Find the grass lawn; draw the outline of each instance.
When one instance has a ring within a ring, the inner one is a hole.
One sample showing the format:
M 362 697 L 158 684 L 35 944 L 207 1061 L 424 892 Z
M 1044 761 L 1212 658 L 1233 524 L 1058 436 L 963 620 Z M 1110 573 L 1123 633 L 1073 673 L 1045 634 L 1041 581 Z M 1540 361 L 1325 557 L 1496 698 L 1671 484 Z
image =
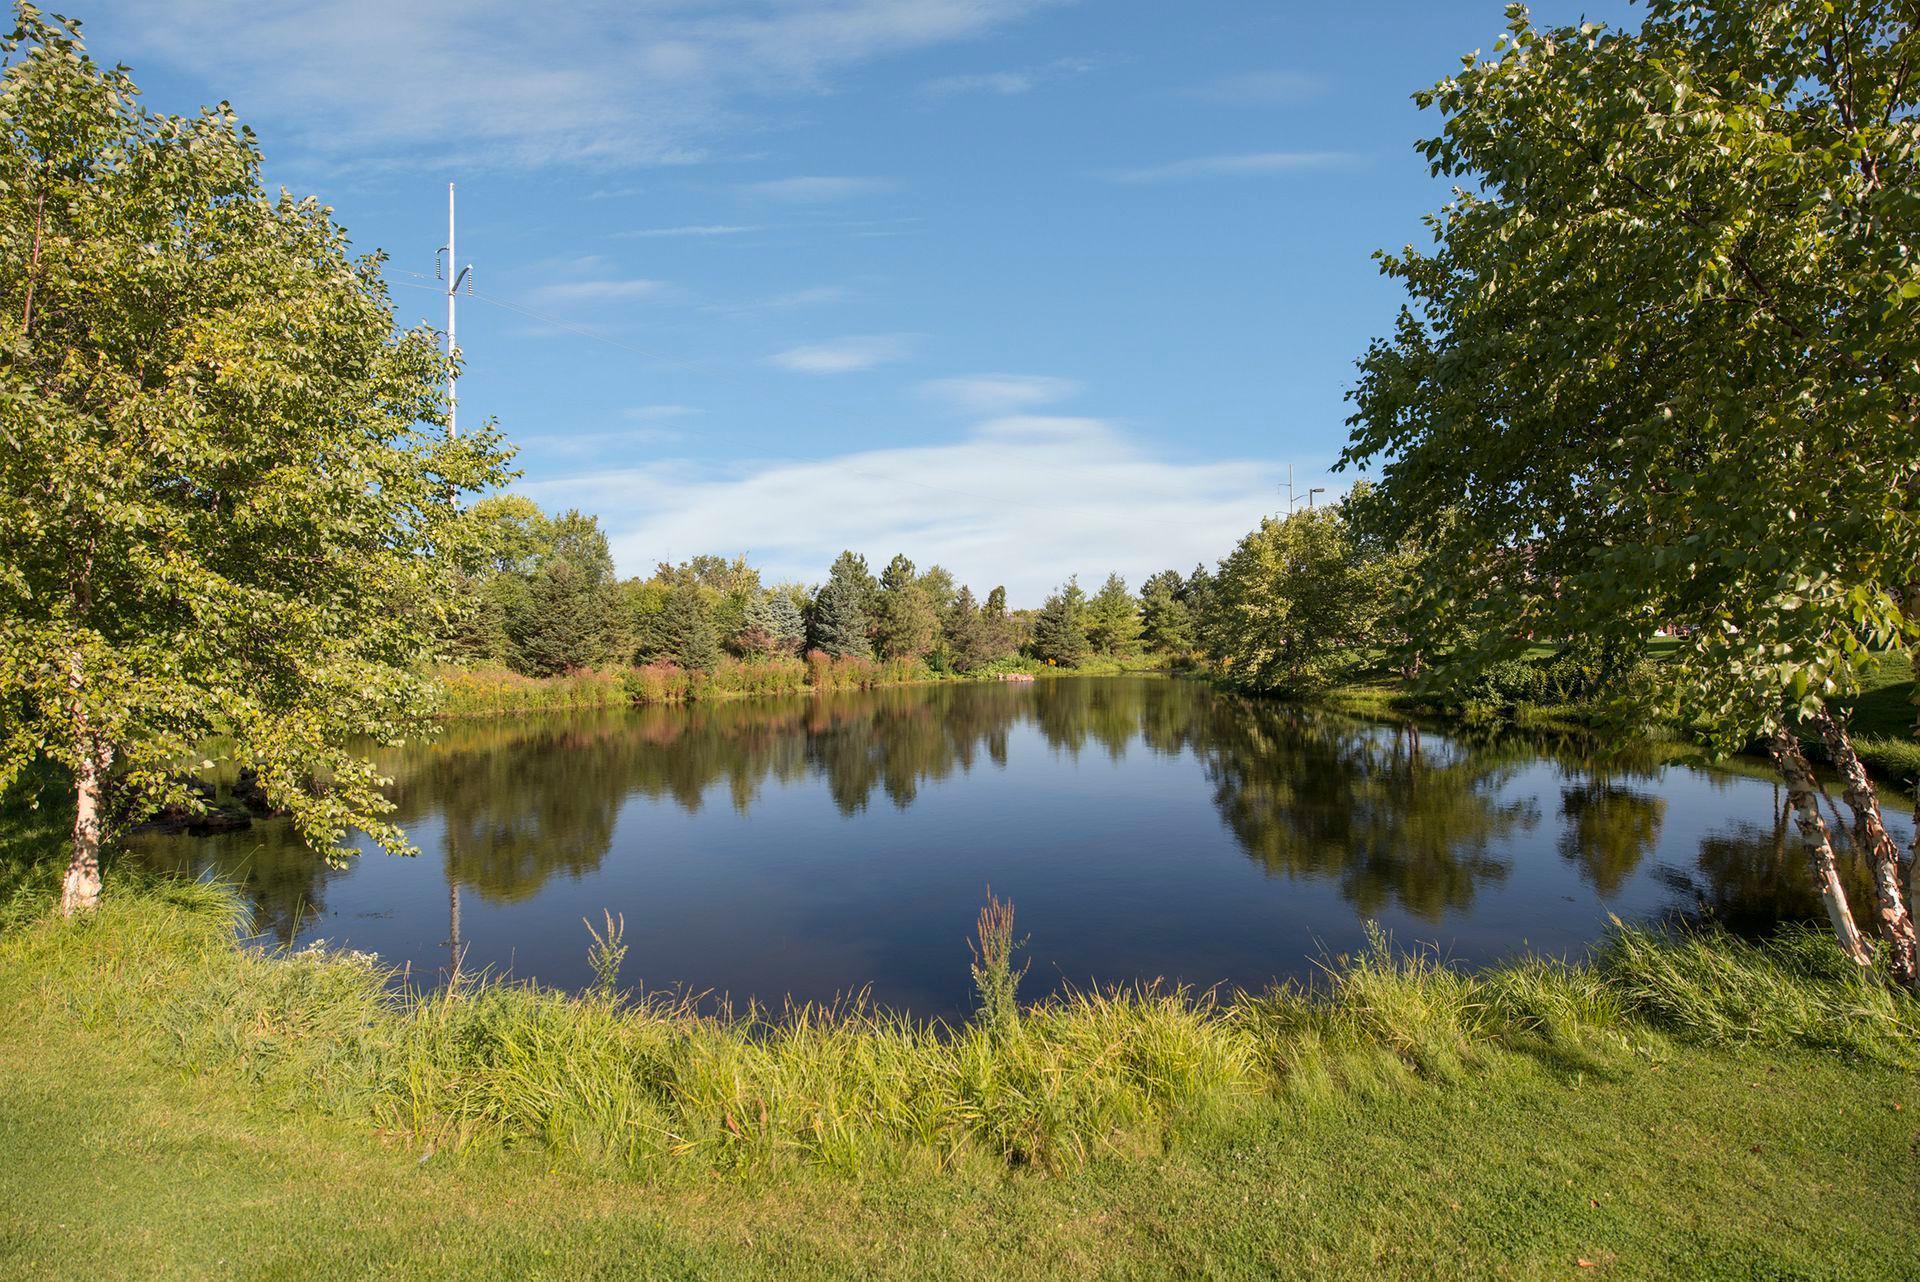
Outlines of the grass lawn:
M 195 947 L 156 967 L 152 939 L 133 946 L 30 921 L 0 938 L 0 1278 L 905 1278 L 1164 1277 L 1281 1278 L 1920 1278 L 1920 1074 L 1900 1045 L 1865 1036 L 1856 1050 L 1739 1033 L 1710 1045 L 1636 1019 L 1594 1024 L 1582 1045 L 1550 1038 L 1472 1054 L 1447 1071 L 1382 1075 L 1371 1086 L 1268 1094 L 1082 1161 L 1014 1168 L 996 1160 L 878 1161 L 854 1174 L 792 1159 L 721 1170 L 699 1157 L 624 1164 L 522 1134 L 456 1147 L 377 1127 L 364 1110 L 328 1106 L 307 1079 L 339 1071 L 340 1049 L 287 1034 L 299 1013 L 234 999 L 222 982 L 271 983 L 273 962 Z M 1708 1029 L 1731 1010 L 1736 1030 L 1769 1028 L 1768 1002 L 1826 1018 L 1852 998 L 1826 987 L 1771 991 L 1753 969 L 1721 971 L 1723 991 L 1680 996 Z M 1375 975 L 1375 1025 L 1388 1006 L 1439 980 Z M 1873 1007 L 1911 1039 L 1911 998 Z M 1296 1045 L 1288 1072 L 1312 1076 L 1326 1066 Z

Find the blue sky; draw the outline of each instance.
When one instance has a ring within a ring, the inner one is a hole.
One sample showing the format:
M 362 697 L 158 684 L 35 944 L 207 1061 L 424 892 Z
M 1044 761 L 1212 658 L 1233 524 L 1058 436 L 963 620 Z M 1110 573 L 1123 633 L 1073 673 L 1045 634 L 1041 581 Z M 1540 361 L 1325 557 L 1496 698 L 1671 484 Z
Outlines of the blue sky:
M 226 97 L 263 138 L 270 181 L 325 199 L 362 247 L 386 250 L 403 321 L 443 320 L 430 285 L 450 180 L 459 182 L 461 259 L 474 262 L 478 298 L 461 306 L 462 421 L 495 416 L 521 448 L 522 489 L 550 508 L 574 505 L 601 515 L 625 574 L 700 552 L 747 553 L 775 577 L 817 582 L 839 548 L 945 564 L 980 590 L 1004 581 L 1015 604 L 1035 604 L 1055 582 L 1214 561 L 1283 496 L 1289 462 L 1300 486 L 1332 486 L 1355 357 L 1390 324 L 1398 298 L 1370 261 L 1373 250 L 1426 240 L 1419 218 L 1444 197 L 1411 145 L 1437 128 L 1408 98 L 1493 42 L 1504 21 L 1494 0 L 1306 5 L 1269 0 L 588 0 L 552 8 L 493 0 L 113 0 L 81 8 L 93 54 L 131 64 L 151 106 L 178 111 Z M 1624 4 L 1542 4 L 1540 20 L 1626 17 Z

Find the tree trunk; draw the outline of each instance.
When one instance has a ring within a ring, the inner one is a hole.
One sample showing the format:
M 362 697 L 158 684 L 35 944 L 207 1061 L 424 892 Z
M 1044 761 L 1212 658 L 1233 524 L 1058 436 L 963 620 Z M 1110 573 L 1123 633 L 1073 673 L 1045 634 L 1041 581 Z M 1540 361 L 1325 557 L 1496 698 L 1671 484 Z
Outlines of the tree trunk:
M 1866 853 L 1874 878 L 1879 932 L 1889 943 L 1889 974 L 1897 982 L 1911 987 L 1916 982 L 1916 947 L 1914 923 L 1903 900 L 1900 882 L 1900 855 L 1898 845 L 1887 832 L 1871 782 L 1845 728 L 1830 712 L 1822 712 L 1816 723 L 1825 739 L 1832 762 L 1845 783 L 1844 797 L 1854 816 L 1857 845 Z
M 76 811 L 72 834 L 70 863 L 65 875 L 60 904 L 62 915 L 68 915 L 97 908 L 101 890 L 100 857 L 104 782 L 111 757 L 110 749 L 83 734 L 84 749 L 75 770 Z
M 1858 931 L 1841 884 L 1826 824 L 1819 810 L 1812 771 L 1792 733 L 1783 728 L 1775 732 L 1768 747 L 1786 785 L 1790 804 L 1806 848 L 1815 884 L 1823 900 L 1841 950 L 1858 965 L 1865 966 L 1871 963 L 1871 951 Z

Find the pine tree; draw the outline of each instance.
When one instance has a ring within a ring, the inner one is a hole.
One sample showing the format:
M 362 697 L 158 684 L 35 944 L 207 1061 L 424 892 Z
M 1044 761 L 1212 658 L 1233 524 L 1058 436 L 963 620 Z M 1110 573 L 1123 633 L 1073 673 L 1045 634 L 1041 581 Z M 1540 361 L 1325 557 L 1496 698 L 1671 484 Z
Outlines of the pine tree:
M 669 590 L 659 612 L 650 618 L 650 635 L 643 640 L 642 654 L 650 660 L 669 660 L 689 669 L 708 670 L 717 665 L 720 657 L 720 647 L 710 604 L 704 591 L 692 581 L 681 581 Z
M 979 614 L 983 632 L 983 651 L 987 664 L 1012 656 L 1019 648 L 1015 621 L 1008 615 L 1006 591 L 1003 586 L 995 586 L 990 592 Z
M 608 544 L 594 517 L 571 510 L 552 521 L 540 560 L 523 590 L 512 592 L 502 611 L 508 661 L 517 671 L 537 677 L 574 671 L 604 662 L 627 648 L 620 593 Z
M 827 583 L 822 586 L 815 598 L 810 630 L 811 646 L 833 657 L 871 657 L 872 651 L 869 636 L 869 601 L 876 589 L 864 558 L 846 550 L 834 561 Z
M 606 661 L 614 653 L 618 636 L 615 588 L 609 579 L 596 572 L 598 567 L 581 565 L 565 557 L 553 557 L 541 566 L 515 601 L 506 622 L 510 662 L 517 671 L 530 676 L 543 677 L 575 671 Z
M 1032 647 L 1035 658 L 1062 666 L 1075 667 L 1087 657 L 1089 648 L 1085 627 L 1086 596 L 1074 577 L 1048 599 L 1035 620 Z
M 1141 628 L 1138 607 L 1123 578 L 1116 573 L 1110 575 L 1101 589 L 1088 604 L 1085 623 L 1089 643 L 1096 652 L 1109 656 L 1121 654 L 1133 648 L 1139 637 Z
M 798 654 L 806 641 L 806 624 L 800 609 L 789 592 L 783 589 L 775 589 L 767 600 L 768 614 L 776 651 L 785 654 Z
M 961 587 L 947 614 L 944 625 L 945 643 L 953 667 L 960 672 L 972 671 L 992 661 L 989 644 L 988 625 L 969 588 Z
M 771 605 L 768 594 L 755 589 L 746 595 L 741 607 L 741 621 L 737 631 L 728 639 L 727 646 L 742 657 L 765 655 L 777 649 L 778 641 L 775 635 Z
M 1184 598 L 1185 581 L 1176 571 L 1168 570 L 1152 576 L 1143 586 L 1140 600 L 1143 639 L 1151 650 L 1167 654 L 1178 654 L 1193 650 L 1195 642 L 1191 614 Z
M 930 653 L 939 637 L 939 617 L 916 576 L 914 564 L 903 555 L 896 555 L 882 575 L 873 626 L 876 645 L 881 655 L 888 659 L 918 660 Z

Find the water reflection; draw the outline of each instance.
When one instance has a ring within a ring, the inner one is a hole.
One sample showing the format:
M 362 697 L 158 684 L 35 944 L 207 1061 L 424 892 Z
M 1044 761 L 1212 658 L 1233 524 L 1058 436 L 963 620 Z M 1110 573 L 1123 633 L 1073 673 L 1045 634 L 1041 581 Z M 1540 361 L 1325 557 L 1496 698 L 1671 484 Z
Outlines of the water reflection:
M 1493 852 L 1497 842 L 1538 823 L 1537 805 L 1529 798 L 1503 798 L 1499 791 L 1515 767 L 1499 754 L 1466 751 L 1407 728 L 1390 731 L 1279 704 L 1219 699 L 1197 744 L 1216 788 L 1215 803 L 1247 852 L 1271 872 L 1297 877 L 1324 877 L 1337 882 L 1345 899 L 1365 914 L 1375 914 L 1390 901 L 1427 920 L 1471 905 L 1477 885 L 1506 876 L 1507 863 Z
M 1765 783 L 1520 737 L 1441 735 L 1220 695 L 1194 682 L 1117 679 L 913 688 L 449 725 L 439 740 L 387 754 L 398 818 L 424 850 L 417 863 L 370 856 L 344 871 L 326 869 L 277 821 L 214 837 L 142 837 L 142 856 L 170 866 L 217 870 L 242 884 L 263 930 L 280 939 L 352 937 L 425 971 L 444 966 L 447 940 L 463 932 L 520 973 L 572 983 L 580 914 L 608 904 L 653 917 L 653 965 L 692 982 L 776 995 L 901 976 L 901 1003 L 941 1006 L 948 991 L 966 915 L 989 879 L 1047 917 L 1052 965 L 1073 979 L 1174 976 L 1210 984 L 1299 972 L 1318 944 L 1341 944 L 1365 918 L 1384 917 L 1471 958 L 1532 946 L 1572 947 L 1595 934 L 1611 910 L 1639 917 L 1677 910 L 1751 930 L 1818 913 L 1797 848 Z

